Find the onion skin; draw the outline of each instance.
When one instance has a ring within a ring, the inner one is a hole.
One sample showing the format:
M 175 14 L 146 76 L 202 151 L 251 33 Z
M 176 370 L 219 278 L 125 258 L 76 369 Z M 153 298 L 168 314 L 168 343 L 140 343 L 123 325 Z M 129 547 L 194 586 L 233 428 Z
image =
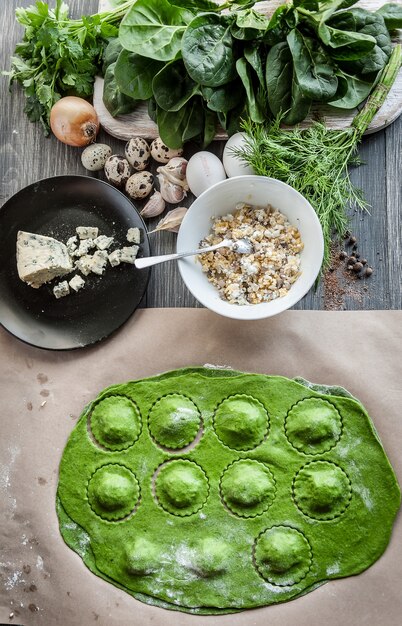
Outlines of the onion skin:
M 71 146 L 80 147 L 88 145 L 95 140 L 100 126 L 97 114 L 93 106 L 85 100 L 81 98 L 73 96 L 67 96 L 57 101 L 51 109 L 50 118 L 50 125 L 53 133 L 61 142 Z

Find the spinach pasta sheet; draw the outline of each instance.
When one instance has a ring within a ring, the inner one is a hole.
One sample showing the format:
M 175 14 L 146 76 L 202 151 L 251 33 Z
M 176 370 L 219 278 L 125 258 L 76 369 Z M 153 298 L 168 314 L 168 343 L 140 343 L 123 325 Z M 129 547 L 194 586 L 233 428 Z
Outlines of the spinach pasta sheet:
M 85 408 L 68 441 L 61 460 L 57 500 L 60 530 L 66 543 L 78 553 L 91 571 L 145 603 L 198 614 L 220 614 L 283 602 L 306 593 L 330 580 L 360 573 L 376 561 L 386 549 L 401 497 L 396 479 L 371 420 L 360 403 L 342 388 L 319 386 L 298 379 L 205 368 L 188 368 L 107 388 Z

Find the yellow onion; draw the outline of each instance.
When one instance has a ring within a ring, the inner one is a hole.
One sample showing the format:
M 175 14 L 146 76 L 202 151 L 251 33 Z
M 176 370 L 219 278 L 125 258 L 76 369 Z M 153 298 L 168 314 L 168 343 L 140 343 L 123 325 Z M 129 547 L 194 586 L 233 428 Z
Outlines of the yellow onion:
M 67 96 L 57 101 L 51 109 L 50 118 L 50 123 L 51 129 L 55 136 L 62 142 L 68 145 L 80 147 L 88 145 L 94 141 L 99 130 L 99 121 L 94 107 L 84 99 L 73 96 Z

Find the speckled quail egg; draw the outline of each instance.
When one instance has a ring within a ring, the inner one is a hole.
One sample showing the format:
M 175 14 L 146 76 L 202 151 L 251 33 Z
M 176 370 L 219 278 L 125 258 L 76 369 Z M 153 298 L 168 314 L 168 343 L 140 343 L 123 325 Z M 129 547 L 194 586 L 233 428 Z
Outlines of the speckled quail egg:
M 158 162 L 164 164 L 168 163 L 170 159 L 177 156 L 181 156 L 183 153 L 183 149 L 172 149 L 165 145 L 160 137 L 158 137 L 152 141 L 151 148 L 150 148 L 153 159 Z
M 125 147 L 125 155 L 127 159 L 131 165 L 136 171 L 140 171 L 145 170 L 148 165 L 150 158 L 150 148 L 146 140 L 140 137 L 134 137 L 128 141 Z
M 119 188 L 124 187 L 130 176 L 131 172 L 131 167 L 129 163 L 123 156 L 119 155 L 111 155 L 107 160 L 104 167 L 105 174 L 108 181 L 113 185 Z
M 223 153 L 223 163 L 226 173 L 229 178 L 236 176 L 255 174 L 253 168 L 233 153 L 233 149 L 238 148 L 243 148 L 246 144 L 245 133 L 239 131 L 230 137 L 225 146 Z
M 108 145 L 104 144 L 100 144 L 95 143 L 86 147 L 83 151 L 81 155 L 81 160 L 83 165 L 87 170 L 92 171 L 98 171 L 103 169 L 107 160 L 112 154 L 112 149 Z
M 207 189 L 216 183 L 226 179 L 226 174 L 222 163 L 218 157 L 212 153 L 207 151 L 200 151 L 193 155 L 188 162 L 186 172 L 187 183 L 192 193 L 197 197 Z
M 149 195 L 153 187 L 154 178 L 152 174 L 144 171 L 134 174 L 127 180 L 125 188 L 126 192 L 131 198 L 136 199 L 143 199 Z

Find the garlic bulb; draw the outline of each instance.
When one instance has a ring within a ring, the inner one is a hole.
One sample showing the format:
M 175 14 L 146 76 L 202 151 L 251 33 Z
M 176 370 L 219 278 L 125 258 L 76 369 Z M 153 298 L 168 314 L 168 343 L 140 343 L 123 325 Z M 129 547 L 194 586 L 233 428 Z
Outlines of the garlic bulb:
M 141 211 L 140 215 L 145 218 L 151 218 L 160 215 L 164 211 L 165 207 L 165 201 L 159 191 L 155 191 Z
M 159 181 L 160 188 L 160 192 L 163 199 L 167 202 L 172 204 L 176 204 L 182 201 L 186 195 L 186 191 L 182 185 L 173 183 L 166 177 L 164 173 L 160 173 L 157 177 Z

